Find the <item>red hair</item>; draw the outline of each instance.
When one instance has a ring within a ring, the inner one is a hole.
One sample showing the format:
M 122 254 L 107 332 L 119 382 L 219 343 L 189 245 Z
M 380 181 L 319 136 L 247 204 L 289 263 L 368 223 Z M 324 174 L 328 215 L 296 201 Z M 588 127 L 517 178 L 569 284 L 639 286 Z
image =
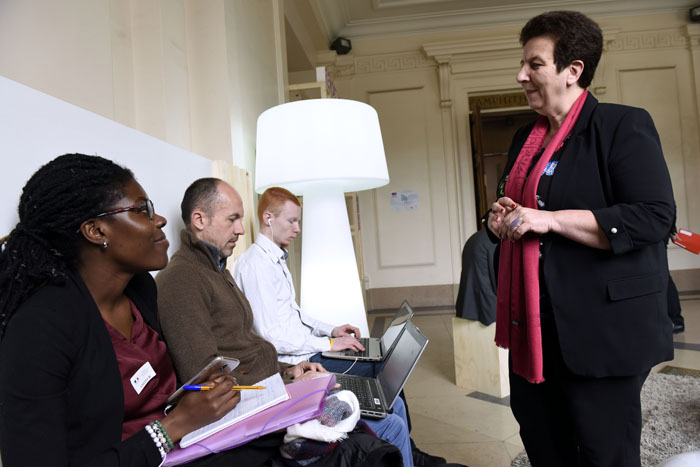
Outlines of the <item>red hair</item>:
M 263 213 L 267 211 L 277 216 L 285 203 L 289 201 L 297 206 L 301 207 L 301 203 L 295 195 L 286 189 L 279 187 L 272 187 L 265 190 L 258 202 L 258 219 L 261 225 L 265 223 L 263 219 Z

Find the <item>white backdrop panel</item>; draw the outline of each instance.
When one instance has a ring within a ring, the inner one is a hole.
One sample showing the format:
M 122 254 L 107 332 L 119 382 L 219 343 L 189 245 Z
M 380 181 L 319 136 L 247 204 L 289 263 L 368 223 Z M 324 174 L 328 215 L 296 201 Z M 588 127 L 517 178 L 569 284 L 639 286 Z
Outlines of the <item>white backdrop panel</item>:
M 197 178 L 212 176 L 212 161 L 50 96 L 0 76 L 0 191 L 2 198 L 0 205 L 0 237 L 8 234 L 17 222 L 17 208 L 22 188 L 30 176 L 41 166 L 58 155 L 77 152 L 105 157 L 131 169 L 155 205 L 157 212 L 169 219 L 165 230 L 171 244 L 169 254 L 177 250 L 179 243 L 179 231 L 183 225 L 180 219 L 180 201 L 187 186 Z

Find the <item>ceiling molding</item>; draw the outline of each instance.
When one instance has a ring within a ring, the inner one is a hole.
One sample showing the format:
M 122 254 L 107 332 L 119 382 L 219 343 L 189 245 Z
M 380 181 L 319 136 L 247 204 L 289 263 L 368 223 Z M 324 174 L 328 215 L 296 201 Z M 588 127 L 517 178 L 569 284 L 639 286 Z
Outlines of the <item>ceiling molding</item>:
M 467 55 L 475 53 L 506 51 L 520 51 L 521 47 L 517 39 L 511 36 L 506 37 L 492 38 L 480 40 L 467 40 L 425 43 L 422 48 L 428 57 L 434 58 L 439 61 L 446 57 L 450 57 L 462 55 Z
M 378 10 L 383 9 L 398 8 L 407 6 L 418 5 L 432 4 L 439 3 L 446 3 L 454 0 L 372 0 L 372 4 L 373 8 Z
M 473 56 L 481 56 L 494 58 L 498 58 L 515 54 L 520 55 L 522 48 L 517 37 L 510 35 L 505 36 L 491 37 L 478 40 L 470 39 L 451 41 L 431 42 L 423 45 L 422 49 L 427 56 L 434 59 L 439 63 L 446 61 L 463 60 Z M 612 44 L 618 39 L 619 29 L 611 29 L 606 28 L 602 29 L 605 45 Z M 669 37 L 666 31 L 657 42 L 663 42 L 664 38 Z
M 485 2 L 474 1 L 424 0 L 314 0 L 329 30 L 329 37 L 341 36 L 354 40 L 463 29 L 467 27 L 489 27 L 515 24 L 522 25 L 534 15 L 550 10 L 573 9 L 595 17 L 653 14 L 684 11 L 697 4 L 697 0 L 543 0 L 539 1 L 515 0 L 491 0 L 487 6 L 470 7 L 467 5 L 484 5 Z M 459 9 L 454 5 L 466 5 Z

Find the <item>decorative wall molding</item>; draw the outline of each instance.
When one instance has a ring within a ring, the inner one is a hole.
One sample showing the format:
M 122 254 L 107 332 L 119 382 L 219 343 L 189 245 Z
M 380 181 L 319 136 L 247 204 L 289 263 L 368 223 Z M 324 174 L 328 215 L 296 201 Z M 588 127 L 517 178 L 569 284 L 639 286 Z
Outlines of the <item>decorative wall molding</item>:
M 482 110 L 519 107 L 523 107 L 528 105 L 527 99 L 524 92 L 513 92 L 511 93 L 503 93 L 497 94 L 469 96 L 469 108 L 474 109 L 477 105 Z
M 375 56 L 356 58 L 355 63 L 355 70 L 356 74 L 374 73 L 390 71 L 397 71 L 421 68 L 430 68 L 434 66 L 421 52 L 411 52 L 407 53 L 394 55 Z
M 460 62 L 483 60 L 488 57 L 497 58 L 506 55 L 519 53 L 520 47 L 516 37 L 502 36 L 485 39 L 436 42 L 424 44 L 421 50 L 391 54 L 383 54 L 363 56 L 338 56 L 332 57 L 319 55 L 319 64 L 326 64 L 332 79 L 358 75 L 431 68 L 445 64 L 451 65 Z M 689 25 L 685 28 L 655 31 L 623 33 L 616 29 L 604 29 L 605 47 L 606 52 L 617 52 L 669 48 L 700 47 L 700 30 Z M 444 68 L 440 70 L 441 82 L 444 81 Z M 445 95 L 440 100 L 445 101 Z
M 332 77 L 345 77 L 353 75 L 357 75 L 401 71 L 431 68 L 435 68 L 435 62 L 428 58 L 420 51 L 391 54 L 372 55 L 359 57 L 350 57 L 350 60 L 339 57 L 333 63 L 326 65 Z
M 681 30 L 666 30 L 662 31 L 637 32 L 633 33 L 620 33 L 612 40 L 606 42 L 606 51 L 610 52 L 629 51 L 669 48 L 682 48 L 687 47 L 690 41 L 688 35 L 684 34 Z
M 689 39 L 689 44 L 692 49 L 700 48 L 700 24 L 694 23 L 693 24 L 689 24 L 685 26 L 685 31 Z
M 450 90 L 451 78 L 451 73 L 450 66 L 449 62 L 443 62 L 439 64 L 438 72 L 439 74 L 440 104 L 441 108 L 448 108 L 452 106 L 452 98 Z

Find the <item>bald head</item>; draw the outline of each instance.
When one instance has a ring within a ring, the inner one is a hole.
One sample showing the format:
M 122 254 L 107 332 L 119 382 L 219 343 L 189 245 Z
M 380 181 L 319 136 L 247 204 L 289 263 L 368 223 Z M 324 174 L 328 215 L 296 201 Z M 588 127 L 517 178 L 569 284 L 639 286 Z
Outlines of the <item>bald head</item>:
M 214 202 L 218 196 L 218 187 L 219 183 L 225 183 L 217 178 L 210 177 L 208 178 L 201 178 L 193 182 L 185 191 L 181 205 L 181 216 L 186 228 L 190 228 L 192 214 L 195 210 L 199 210 L 211 215 Z
M 188 230 L 197 238 L 218 247 L 222 259 L 231 255 L 239 236 L 244 234 L 242 199 L 236 190 L 224 181 L 214 178 L 196 180 L 186 191 L 182 204 L 182 215 Z

